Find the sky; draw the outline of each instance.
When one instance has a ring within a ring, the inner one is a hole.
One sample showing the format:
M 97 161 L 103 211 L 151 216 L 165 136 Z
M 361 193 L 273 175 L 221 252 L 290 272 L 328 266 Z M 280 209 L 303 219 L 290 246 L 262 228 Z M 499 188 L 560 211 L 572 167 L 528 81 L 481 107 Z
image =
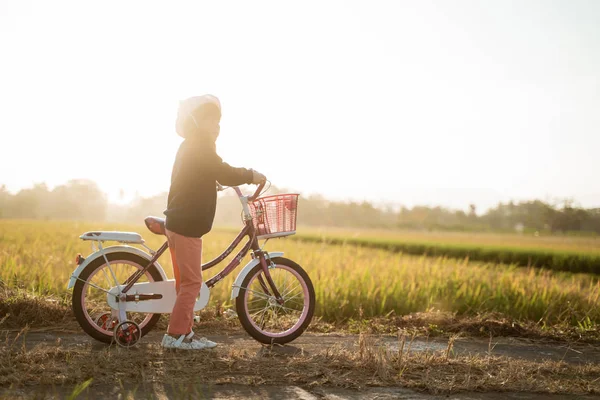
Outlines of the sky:
M 285 2 L 245 1 L 105 1 L 101 2 L 0 0 L 0 182 L 13 192 L 41 181 L 55 187 L 71 179 L 94 179 L 114 202 L 129 198 L 135 193 L 146 197 L 168 190 L 174 156 L 181 141 L 173 129 L 179 99 L 207 93 L 218 96 L 224 109 L 217 152 L 232 165 L 253 168 L 265 174 L 274 185 L 331 198 L 407 205 L 424 204 L 466 209 L 473 202 L 482 210 L 507 200 L 571 198 L 584 207 L 600 207 L 600 71 L 600 2 L 592 0 L 320 1 Z

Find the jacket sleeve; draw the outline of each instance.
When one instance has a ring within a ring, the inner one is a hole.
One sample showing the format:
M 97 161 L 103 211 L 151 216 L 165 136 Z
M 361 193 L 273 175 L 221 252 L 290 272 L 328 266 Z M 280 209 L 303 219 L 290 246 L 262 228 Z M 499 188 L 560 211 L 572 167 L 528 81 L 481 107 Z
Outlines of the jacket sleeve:
M 248 184 L 252 183 L 253 177 L 253 171 L 245 168 L 237 168 L 231 166 L 222 160 L 219 156 L 215 154 L 215 165 L 214 163 L 216 181 L 225 186 L 237 186 L 243 184 Z

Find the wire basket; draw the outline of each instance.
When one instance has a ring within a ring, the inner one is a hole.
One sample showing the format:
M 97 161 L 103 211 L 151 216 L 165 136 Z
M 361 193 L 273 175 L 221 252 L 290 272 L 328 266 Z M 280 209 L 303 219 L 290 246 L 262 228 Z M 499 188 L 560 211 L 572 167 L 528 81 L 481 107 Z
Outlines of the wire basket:
M 260 198 L 249 204 L 249 206 L 255 228 L 257 232 L 258 239 L 267 239 L 292 235 L 296 233 L 296 223 L 298 194 L 279 194 Z

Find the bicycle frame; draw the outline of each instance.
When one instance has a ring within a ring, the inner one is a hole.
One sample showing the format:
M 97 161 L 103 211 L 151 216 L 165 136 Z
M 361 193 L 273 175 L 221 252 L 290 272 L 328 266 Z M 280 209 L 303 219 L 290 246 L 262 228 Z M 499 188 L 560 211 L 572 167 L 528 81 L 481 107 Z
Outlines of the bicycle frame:
M 247 201 L 257 197 L 264 184 L 262 184 L 257 190 L 254 196 L 248 197 L 242 196 L 241 191 L 236 186 L 234 189 L 240 198 L 244 211 L 244 221 L 245 225 L 237 236 L 223 253 L 214 259 L 202 265 L 202 271 L 207 270 L 217 265 L 227 258 L 247 235 L 248 241 L 229 264 L 217 274 L 204 283 L 211 288 L 237 268 L 249 251 L 252 250 L 253 258 L 259 258 L 261 266 L 267 282 L 260 276 L 258 278 L 260 284 L 266 295 L 271 296 L 270 288 L 277 301 L 282 304 L 283 300 L 271 277 L 267 260 L 268 255 L 261 250 L 256 235 L 256 231 L 248 210 Z M 130 276 L 124 283 L 126 285 L 121 291 L 121 298 L 126 301 L 130 301 L 127 293 L 133 286 L 160 257 L 169 247 L 167 240 L 153 255 L 147 266 Z

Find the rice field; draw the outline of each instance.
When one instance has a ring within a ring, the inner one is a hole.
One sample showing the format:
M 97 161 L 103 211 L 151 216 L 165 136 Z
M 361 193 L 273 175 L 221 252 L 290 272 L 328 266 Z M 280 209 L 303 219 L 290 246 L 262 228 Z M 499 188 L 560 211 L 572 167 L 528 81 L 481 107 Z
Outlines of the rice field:
M 446 245 L 497 248 L 510 248 L 522 250 L 546 250 L 558 252 L 569 252 L 583 254 L 600 254 L 600 236 L 591 236 L 583 237 L 560 235 L 552 236 L 529 233 L 518 234 L 471 232 L 457 232 L 415 231 L 338 228 L 324 227 L 320 228 L 308 227 L 300 227 L 300 234 L 328 238 L 340 237 L 350 239 L 391 241 L 407 243 L 442 244 Z
M 285 256 L 297 262 L 305 268 L 313 280 L 317 297 L 316 315 L 327 321 L 339 321 L 405 314 L 433 309 L 454 312 L 460 315 L 476 315 L 493 312 L 518 320 L 539 322 L 542 326 L 563 323 L 588 329 L 594 327 L 600 320 L 600 282 L 595 275 L 554 272 L 548 270 L 470 261 L 456 258 L 418 256 L 347 244 L 335 245 L 324 242 L 303 242 L 289 239 L 270 240 L 265 249 L 272 251 L 285 251 Z M 20 289 L 32 295 L 58 297 L 66 304 L 70 304 L 70 293 L 66 288 L 69 277 L 75 266 L 75 256 L 80 252 L 85 258 L 90 252 L 90 242 L 82 242 L 77 236 L 88 230 L 120 230 L 141 232 L 150 248 L 158 248 L 165 240 L 147 231 L 144 225 L 120 225 L 96 223 L 0 220 L 0 286 Z M 234 237 L 235 232 L 218 230 L 206 236 L 204 243 L 204 260 L 208 261 L 224 250 Z M 232 306 L 229 298 L 231 285 L 237 270 L 211 290 L 211 305 Z M 171 262 L 168 253 L 158 259 L 168 276 L 172 276 Z M 219 271 L 218 266 L 205 275 L 206 280 Z
M 579 238 L 554 236 L 538 237 L 530 235 L 492 234 L 437 233 L 417 232 L 393 232 L 327 230 L 317 231 L 309 229 L 293 238 L 305 242 L 324 242 L 330 244 L 344 244 L 419 255 L 439 256 L 500 264 L 512 264 L 522 266 L 531 266 L 558 271 L 581 273 L 589 273 L 600 275 L 600 239 L 595 237 Z

